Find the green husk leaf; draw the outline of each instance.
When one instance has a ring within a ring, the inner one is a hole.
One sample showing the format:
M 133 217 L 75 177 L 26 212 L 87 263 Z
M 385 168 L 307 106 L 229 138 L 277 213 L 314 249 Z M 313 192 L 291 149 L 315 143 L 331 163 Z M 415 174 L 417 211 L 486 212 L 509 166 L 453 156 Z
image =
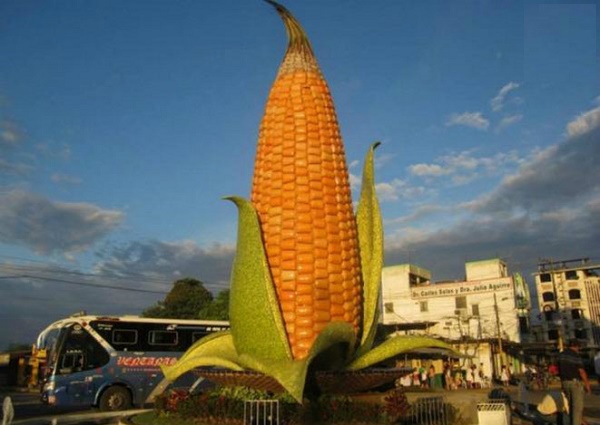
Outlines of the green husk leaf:
M 293 396 L 298 402 L 302 403 L 308 368 L 314 360 L 318 369 L 330 370 L 342 368 L 351 348 L 355 343 L 356 335 L 352 326 L 344 322 L 331 322 L 326 327 L 317 337 L 307 357 L 301 360 L 273 360 L 267 361 L 249 356 L 245 354 L 240 356 L 240 361 L 247 367 L 270 376 L 279 382 L 283 388 Z
M 357 358 L 345 368 L 351 371 L 363 369 L 377 363 L 402 353 L 419 348 L 426 348 L 437 347 L 449 350 L 449 352 L 459 354 L 448 344 L 442 341 L 430 337 L 414 336 L 397 336 L 388 339 L 380 345 L 374 348 L 362 356 Z
M 239 216 L 237 250 L 232 269 L 230 297 L 230 322 L 234 343 L 238 353 L 261 359 L 277 360 L 293 358 L 289 345 L 275 290 L 266 258 L 258 216 L 250 202 L 238 197 L 225 198 L 235 203 L 238 208 Z
M 194 343 L 174 365 L 170 366 L 160 366 L 166 378 L 171 381 L 175 381 L 178 377 L 191 370 L 197 367 L 206 366 L 218 366 L 239 371 L 244 369 L 239 361 L 239 357 L 234 346 L 232 336 L 229 330 L 212 334 Z
M 373 344 L 376 332 L 380 289 L 381 273 L 383 262 L 383 227 L 380 209 L 375 189 L 373 157 L 375 149 L 379 146 L 380 142 L 375 142 L 370 148 L 366 156 L 363 170 L 361 194 L 356 213 L 363 280 L 363 332 L 361 338 L 361 343 L 356 355 L 359 356 L 369 351 Z

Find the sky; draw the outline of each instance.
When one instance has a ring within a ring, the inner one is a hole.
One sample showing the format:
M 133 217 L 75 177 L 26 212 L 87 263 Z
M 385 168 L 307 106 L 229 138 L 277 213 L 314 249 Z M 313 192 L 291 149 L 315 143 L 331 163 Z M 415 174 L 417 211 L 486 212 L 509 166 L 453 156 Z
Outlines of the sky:
M 14 343 L 30 343 L 47 324 L 81 310 L 96 314 L 137 314 L 162 299 L 177 278 L 191 276 L 200 279 L 215 294 L 227 287 L 236 242 L 237 210 L 223 196 L 249 196 L 259 124 L 267 95 L 287 45 L 284 28 L 274 9 L 261 0 L 186 1 L 130 0 L 81 1 L 5 0 L 0 3 L 0 275 L 0 350 Z M 522 272 L 530 283 L 540 258 L 560 260 L 587 257 L 600 264 L 600 78 L 597 3 L 589 1 L 569 3 L 523 1 L 287 0 L 285 4 L 304 26 L 334 97 L 355 199 L 359 192 L 363 157 L 374 140 L 383 142 L 376 154 L 376 180 L 385 228 L 385 265 L 411 262 L 431 271 L 436 281 L 464 278 L 464 262 L 500 257 L 506 261 L 510 272 Z

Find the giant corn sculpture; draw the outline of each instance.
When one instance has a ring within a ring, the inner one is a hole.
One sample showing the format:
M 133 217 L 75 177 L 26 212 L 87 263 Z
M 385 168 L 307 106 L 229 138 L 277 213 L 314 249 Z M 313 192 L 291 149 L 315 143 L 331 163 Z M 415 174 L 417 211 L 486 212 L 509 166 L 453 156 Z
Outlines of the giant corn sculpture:
M 287 51 L 269 95 L 260 127 L 251 202 L 238 197 L 228 197 L 239 209 L 238 248 L 232 271 L 230 309 L 231 331 L 215 334 L 198 341 L 174 366 L 164 368 L 166 377 L 172 380 L 193 368 L 204 366 L 220 366 L 235 371 L 252 370 L 270 376 L 298 400 L 302 401 L 309 366 L 316 364 L 324 370 L 356 371 L 408 350 L 420 347 L 449 346 L 432 338 L 411 337 L 389 339 L 378 347 L 372 348 L 375 334 L 383 251 L 382 225 L 373 181 L 373 154 L 375 143 L 368 152 L 363 172 L 363 186 L 355 219 L 343 146 L 332 98 L 304 30 L 285 8 L 271 0 L 266 0 L 274 6 L 284 22 L 289 40 Z

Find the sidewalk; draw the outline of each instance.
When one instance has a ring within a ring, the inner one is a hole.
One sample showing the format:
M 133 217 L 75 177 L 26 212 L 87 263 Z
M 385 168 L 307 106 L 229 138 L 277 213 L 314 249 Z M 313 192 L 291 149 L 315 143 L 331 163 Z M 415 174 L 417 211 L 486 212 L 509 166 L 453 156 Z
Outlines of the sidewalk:
M 415 390 L 407 389 L 406 393 L 409 403 L 414 403 L 416 399 L 426 397 L 444 397 L 446 402 L 456 408 L 460 416 L 461 423 L 467 425 L 473 425 L 478 424 L 477 404 L 489 402 L 489 395 L 493 388 L 503 388 L 498 386 L 490 389 L 462 389 L 449 391 L 445 390 Z M 585 420 L 591 425 L 600 425 L 600 387 L 593 385 L 593 395 L 585 394 L 584 416 Z M 529 403 L 532 409 L 539 403 L 548 391 L 558 391 L 558 388 L 552 388 L 546 391 L 531 391 L 529 394 Z M 513 425 L 534 425 L 533 421 L 520 417 L 514 412 L 512 416 Z M 384 394 L 371 393 L 371 394 L 360 396 L 361 399 L 369 399 L 375 402 L 383 402 Z M 503 390 L 510 395 L 512 401 L 518 401 L 518 387 L 514 386 L 510 386 Z

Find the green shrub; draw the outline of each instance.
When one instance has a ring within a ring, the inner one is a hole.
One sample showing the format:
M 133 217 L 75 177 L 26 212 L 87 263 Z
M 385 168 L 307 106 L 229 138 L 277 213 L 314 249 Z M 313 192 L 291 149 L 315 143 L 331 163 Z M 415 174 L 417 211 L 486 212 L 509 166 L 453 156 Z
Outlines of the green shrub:
M 157 398 L 155 404 L 155 409 L 157 416 L 174 420 L 186 419 L 192 422 L 197 421 L 210 424 L 231 424 L 242 423 L 244 416 L 244 405 L 246 400 L 278 400 L 281 423 L 286 425 L 325 424 L 395 424 L 405 418 L 409 408 L 404 392 L 399 390 L 391 393 L 386 397 L 384 405 L 354 400 L 347 396 L 322 396 L 316 401 L 300 405 L 287 393 L 272 395 L 274 394 L 242 387 L 220 387 L 203 393 L 190 395 L 177 390 L 171 390 L 164 393 Z

